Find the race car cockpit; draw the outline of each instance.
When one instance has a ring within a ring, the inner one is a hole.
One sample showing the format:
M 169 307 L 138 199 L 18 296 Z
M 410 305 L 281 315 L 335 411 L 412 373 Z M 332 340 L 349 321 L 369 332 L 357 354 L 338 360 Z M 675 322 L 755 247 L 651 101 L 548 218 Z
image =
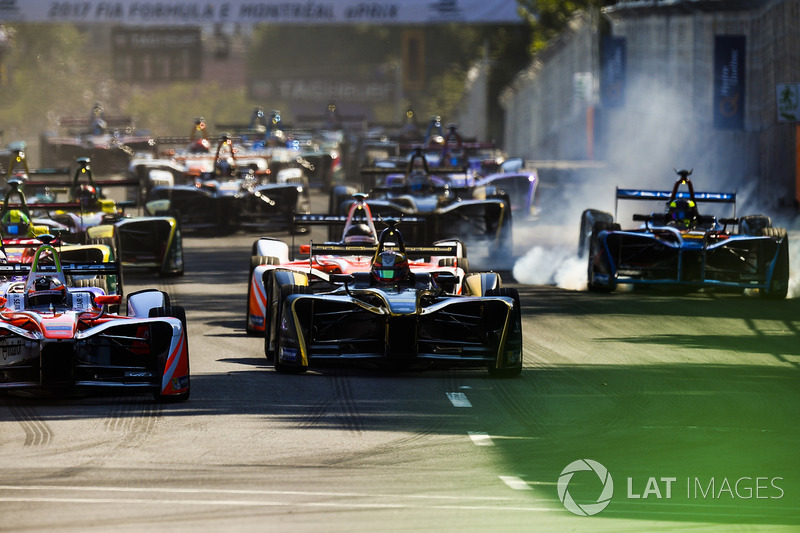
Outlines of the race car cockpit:
M 25 308 L 47 307 L 58 308 L 65 308 L 69 306 L 69 300 L 66 279 L 62 269 L 59 256 L 51 244 L 44 244 L 36 250 L 24 288 L 25 302 Z M 55 270 L 41 271 L 41 266 L 46 260 L 54 262 Z
M 666 224 L 670 225 L 682 230 L 690 230 L 696 227 L 699 220 L 699 213 L 696 205 L 695 200 L 678 198 L 671 201 L 667 204 Z
M 697 230 L 707 231 L 717 229 L 716 217 L 702 216 L 697 207 L 697 202 L 693 185 L 689 177 L 694 170 L 676 170 L 678 176 L 666 205 L 666 211 L 663 217 L 663 224 L 677 229 L 682 232 Z M 685 185 L 688 190 L 688 194 L 679 192 L 681 185 Z

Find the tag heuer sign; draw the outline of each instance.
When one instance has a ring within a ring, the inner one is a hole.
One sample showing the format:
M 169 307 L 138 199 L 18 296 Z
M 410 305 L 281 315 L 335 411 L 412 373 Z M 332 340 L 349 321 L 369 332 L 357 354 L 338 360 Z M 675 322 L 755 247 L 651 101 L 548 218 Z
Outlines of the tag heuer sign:
M 778 122 L 796 122 L 800 121 L 800 83 L 792 83 L 788 84 L 777 84 L 777 100 Z
M 202 50 L 201 33 L 199 28 L 140 27 L 130 27 L 116 26 L 112 32 L 112 50 L 115 79 L 119 81 L 154 82 L 189 80 L 200 80 L 202 72 Z

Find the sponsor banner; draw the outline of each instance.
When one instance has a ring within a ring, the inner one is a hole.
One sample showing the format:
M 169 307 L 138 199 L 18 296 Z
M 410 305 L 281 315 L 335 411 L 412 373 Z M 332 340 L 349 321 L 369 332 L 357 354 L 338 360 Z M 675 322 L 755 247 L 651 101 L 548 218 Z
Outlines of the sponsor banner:
M 200 80 L 202 72 L 202 50 L 201 31 L 198 27 L 160 28 L 154 26 L 142 27 L 132 27 L 116 26 L 112 33 L 112 45 L 114 76 L 118 81 L 157 81 Z
M 742 35 L 719 35 L 715 37 L 714 62 L 714 110 L 713 119 L 714 127 L 722 129 L 744 129 L 745 101 L 745 59 L 746 37 Z
M 352 79 L 308 78 L 286 78 L 284 79 L 255 79 L 250 81 L 248 88 L 249 98 L 260 101 L 271 100 L 326 103 L 333 102 L 341 103 L 345 102 L 378 103 L 394 102 L 396 98 L 396 82 L 377 80 L 373 81 Z
M 601 77 L 600 84 L 601 102 L 604 107 L 611 108 L 618 108 L 624 105 L 626 73 L 626 37 L 603 36 L 601 44 Z
M 102 23 L 133 25 L 194 25 L 216 23 L 344 24 L 432 24 L 453 22 L 476 24 L 522 24 L 516 0 L 259 0 L 78 0 L 70 1 L 48 0 L 0 0 L 0 21 Z

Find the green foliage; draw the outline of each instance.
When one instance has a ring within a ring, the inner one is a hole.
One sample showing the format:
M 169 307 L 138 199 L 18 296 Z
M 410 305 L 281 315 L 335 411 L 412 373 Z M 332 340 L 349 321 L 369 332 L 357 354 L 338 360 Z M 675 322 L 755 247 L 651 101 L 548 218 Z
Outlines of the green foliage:
M 195 117 L 204 117 L 212 134 L 220 133 L 214 126 L 219 123 L 247 123 L 254 105 L 248 100 L 244 87 L 233 89 L 221 86 L 217 83 L 201 84 L 191 82 L 171 83 L 163 88 L 147 91 L 140 91 L 132 95 L 127 111 L 137 118 L 137 122 L 158 135 L 190 135 Z
M 521 56 L 526 62 L 529 57 L 525 46 L 508 47 L 506 43 L 520 33 L 529 33 L 524 25 L 508 26 L 468 26 L 452 24 L 424 26 L 336 26 L 311 28 L 264 26 L 257 29 L 249 55 L 249 76 L 256 78 L 276 78 L 338 76 L 371 79 L 391 73 L 391 68 L 402 63 L 403 34 L 409 30 L 422 33 L 425 88 L 419 91 L 405 91 L 405 104 L 412 105 L 420 118 L 438 114 L 445 117 L 453 112 L 463 93 L 465 77 L 472 63 L 482 56 L 487 46 L 496 61 L 512 60 L 517 65 Z M 401 117 L 392 116 L 387 120 L 399 122 Z
M 533 55 L 545 48 L 548 41 L 560 33 L 566 26 L 569 20 L 576 12 L 581 10 L 598 9 L 606 5 L 613 5 L 616 1 L 590 0 L 517 0 L 531 26 L 533 35 L 530 44 L 530 51 Z
M 158 135 L 187 135 L 196 116 L 204 116 L 213 132 L 216 123 L 246 122 L 255 104 L 288 112 L 288 102 L 254 102 L 249 100 L 244 87 L 227 87 L 222 84 L 173 83 L 156 87 L 137 86 L 113 80 L 109 48 L 101 46 L 85 46 L 104 34 L 92 28 L 81 30 L 70 24 L 4 24 L 13 31 L 13 43 L 0 58 L 7 74 L 0 104 L 0 130 L 4 130 L 3 143 L 21 139 L 36 139 L 42 131 L 55 130 L 59 117 L 87 115 L 94 102 L 101 102 L 109 115 L 134 115 L 139 125 Z M 466 75 L 475 60 L 486 57 L 492 64 L 489 101 L 493 107 L 491 120 L 501 131 L 502 114 L 496 103 L 496 95 L 530 59 L 530 41 L 537 34 L 536 25 L 482 26 L 452 24 L 409 27 L 401 26 L 326 26 L 309 28 L 266 25 L 257 27 L 249 43 L 248 56 L 249 78 L 279 79 L 291 76 L 322 77 L 337 76 L 370 79 L 381 76 L 394 78 L 396 66 L 402 63 L 403 33 L 410 29 L 423 35 L 424 89 L 404 90 L 403 102 L 390 102 L 376 107 L 379 120 L 400 122 L 397 110 L 411 104 L 421 119 L 437 114 L 446 118 L 453 114 L 462 97 Z M 564 9 L 556 9 L 561 2 L 548 3 L 554 20 L 565 20 Z M 586 4 L 590 0 L 567 2 L 569 6 Z
M 91 104 L 84 101 L 88 98 L 87 87 L 91 87 L 92 71 L 90 61 L 82 54 L 85 38 L 72 25 L 24 24 L 10 27 L 13 32 L 12 45 L 4 58 L 5 69 L 8 74 L 7 85 L 2 91 L 3 97 L 0 107 L 0 120 L 8 141 L 11 136 L 22 137 L 35 135 L 55 124 L 58 115 L 79 110 L 87 115 Z

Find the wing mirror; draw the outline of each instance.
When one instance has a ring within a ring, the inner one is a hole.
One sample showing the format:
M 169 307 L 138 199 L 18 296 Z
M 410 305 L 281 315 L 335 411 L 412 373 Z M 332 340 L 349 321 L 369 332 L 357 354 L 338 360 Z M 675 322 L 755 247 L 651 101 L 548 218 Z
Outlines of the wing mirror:
M 121 301 L 121 295 L 101 295 L 94 298 L 95 303 L 101 305 L 118 305 Z
M 442 288 L 446 292 L 450 293 L 454 293 L 457 285 L 459 281 L 459 277 L 455 275 L 448 272 L 443 272 L 441 273 L 437 273 L 433 275 L 435 284 Z

